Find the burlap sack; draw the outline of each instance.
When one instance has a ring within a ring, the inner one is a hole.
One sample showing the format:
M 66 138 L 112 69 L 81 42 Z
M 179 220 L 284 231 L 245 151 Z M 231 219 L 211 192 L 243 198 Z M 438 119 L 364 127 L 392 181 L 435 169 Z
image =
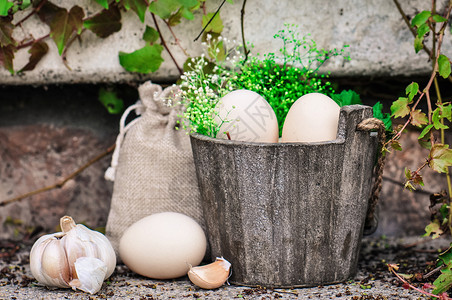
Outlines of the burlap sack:
M 142 105 L 136 105 L 137 113 L 144 109 L 141 116 L 129 123 L 122 142 L 123 127 L 117 141 L 117 152 L 112 159 L 112 167 L 106 172 L 106 178 L 114 176 L 114 186 L 111 206 L 106 227 L 106 233 L 117 253 L 120 239 L 125 230 L 135 222 L 144 217 L 155 213 L 169 211 L 183 213 L 193 218 L 205 229 L 190 140 L 185 130 L 175 130 L 178 112 L 180 114 L 180 107 L 168 106 L 164 100 L 175 94 L 177 87 L 169 87 L 162 90 L 161 86 L 147 82 L 138 88 Z M 129 111 L 123 116 L 124 120 Z

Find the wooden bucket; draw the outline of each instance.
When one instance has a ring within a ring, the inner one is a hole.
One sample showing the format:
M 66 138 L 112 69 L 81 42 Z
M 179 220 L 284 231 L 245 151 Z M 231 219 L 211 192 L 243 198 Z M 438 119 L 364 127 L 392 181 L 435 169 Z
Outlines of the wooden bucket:
M 377 154 L 377 136 L 365 131 L 355 129 L 362 120 L 372 117 L 372 108 L 360 105 L 341 107 L 337 140 L 314 143 L 254 143 L 217 139 L 195 134 L 191 135 L 191 141 L 212 258 L 222 256 L 232 263 L 231 283 L 254 286 L 277 287 L 299 287 L 324 285 L 346 281 L 356 274 L 359 251 L 372 183 L 372 176 Z

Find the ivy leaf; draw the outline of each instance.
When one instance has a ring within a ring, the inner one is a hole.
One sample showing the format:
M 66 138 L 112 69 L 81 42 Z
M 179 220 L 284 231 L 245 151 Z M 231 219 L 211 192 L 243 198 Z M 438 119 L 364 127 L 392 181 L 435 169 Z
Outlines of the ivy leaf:
M 391 148 L 397 151 L 402 151 L 402 147 L 399 141 L 392 141 L 391 144 Z
M 421 186 L 424 186 L 424 184 L 422 176 L 419 174 L 415 174 L 415 175 L 412 179 L 413 183 Z
M 182 7 L 181 10 L 181 14 L 185 19 L 192 20 L 194 19 L 194 15 L 190 9 L 186 7 Z
M 9 13 L 10 8 L 14 6 L 14 3 L 10 2 L 7 0 L 0 0 L 0 16 L 8 16 L 8 11 Z
M 425 229 L 426 233 L 423 235 L 424 237 L 431 236 L 433 240 L 434 239 L 438 238 L 443 232 L 443 231 L 440 227 L 439 221 L 435 219 L 434 221 L 433 221 L 425 227 Z
M 41 41 L 34 43 L 28 52 L 31 54 L 29 61 L 19 72 L 28 71 L 33 70 L 37 64 L 48 51 L 48 46 L 45 42 Z
M 441 274 L 432 284 L 436 287 L 433 291 L 434 294 L 441 294 L 445 292 L 451 288 L 452 286 L 452 265 L 450 262 L 445 268 L 441 270 Z
M 398 97 L 400 98 L 392 103 L 391 108 L 392 116 L 396 118 L 399 117 L 403 117 L 409 114 L 410 112 L 410 110 L 408 106 L 409 102 L 409 99 L 404 97 Z
M 404 175 L 405 173 L 405 177 L 407 180 L 411 180 L 412 176 L 412 173 L 410 169 L 406 167 L 405 166 Z
M 449 59 L 444 55 L 441 54 L 438 58 L 438 65 L 439 69 L 438 71 L 441 77 L 442 76 L 444 78 L 448 78 L 448 77 L 451 73 L 451 67 Z
M 406 91 L 406 95 L 408 96 L 409 100 L 410 103 L 417 94 L 419 90 L 419 86 L 418 83 L 414 82 L 413 82 L 409 85 L 408 85 L 405 91 Z
M 152 1 L 149 6 L 149 10 L 163 19 L 167 19 L 171 16 L 173 12 L 177 11 L 180 7 L 181 6 L 178 0 L 158 0 L 156 1 Z
M 420 127 L 424 125 L 428 124 L 428 118 L 426 114 L 424 113 L 419 109 L 411 112 L 410 111 L 411 120 L 411 124 L 414 126 Z
M 98 14 L 92 17 L 85 20 L 83 26 L 93 32 L 98 36 L 102 38 L 105 38 L 114 33 L 119 31 L 122 25 L 121 22 L 121 15 L 119 9 L 115 6 L 114 6 L 107 10 L 104 10 Z
M 9 45 L 15 46 L 17 44 L 16 43 L 12 36 L 12 32 L 14 28 L 15 27 L 11 24 L 12 18 L 0 18 L 0 47 L 5 47 Z
M 452 243 L 451 246 L 445 251 L 441 253 L 438 257 L 438 262 L 437 266 L 439 266 L 442 264 L 447 265 L 451 263 L 452 261 Z M 448 208 L 446 204 L 444 204 L 443 207 L 445 205 L 445 209 L 448 210 Z
M 145 19 L 145 15 L 149 4 L 146 0 L 123 0 L 122 5 L 123 3 L 123 7 L 127 10 L 132 9 L 137 15 L 142 23 L 144 23 Z
M 50 35 L 53 40 L 57 46 L 60 55 L 61 55 L 68 41 L 75 31 L 78 35 L 81 31 L 84 14 L 83 9 L 78 6 L 73 6 L 69 12 L 64 9 L 60 10 L 54 17 L 50 25 L 51 32 Z
M 440 173 L 444 173 L 446 172 L 448 167 L 452 165 L 452 149 L 449 149 L 449 145 L 445 144 L 435 144 L 430 151 L 429 156 L 429 166 L 434 170 Z
M 144 47 L 131 53 L 120 52 L 119 55 L 120 64 L 129 72 L 136 72 L 146 74 L 158 70 L 163 60 L 161 56 L 161 52 L 163 51 L 163 47 L 157 43 L 153 45 L 147 45 Z
M 13 62 L 14 56 L 14 52 L 15 48 L 12 44 L 7 46 L 0 46 L 0 64 L 12 74 L 14 74 Z
M 44 5 L 37 11 L 37 13 L 42 22 L 46 23 L 50 27 L 56 15 L 63 12 L 64 10 L 67 14 L 67 10 L 63 8 L 57 6 L 48 1 L 46 1 Z M 33 2 L 36 3 L 38 2 Z
M 110 8 L 109 7 L 109 5 L 108 0 L 95 0 L 96 2 L 106 9 Z
M 170 16 L 167 21 L 169 26 L 174 26 L 180 23 L 181 22 L 182 14 L 182 9 L 179 9 L 178 11 Z
M 423 37 L 416 36 L 414 42 L 414 46 L 416 54 L 417 53 L 423 48 L 423 43 L 424 37 L 422 36 Z
M 420 140 L 425 137 L 427 133 L 428 134 L 433 127 L 433 124 L 430 124 L 426 126 L 421 133 L 418 138 L 418 140 Z
M 429 28 L 428 24 L 422 24 L 417 30 L 417 35 L 419 38 L 423 38 L 427 32 L 428 33 L 430 30 L 430 26 Z
M 436 14 L 435 15 L 434 14 L 432 18 L 433 20 L 433 21 L 437 23 L 445 22 L 449 19 L 447 19 L 444 17 L 440 15 Z
M 450 128 L 448 126 L 441 123 L 441 121 L 443 118 L 441 114 L 441 107 L 440 109 L 439 107 L 435 109 L 432 115 L 432 119 L 434 127 L 438 130 L 441 129 L 446 129 Z
M 441 114 L 442 118 L 445 118 L 449 120 L 450 121 L 452 121 L 452 106 L 449 102 L 448 104 L 438 104 L 438 106 L 441 110 Z
M 418 26 L 418 27 L 427 22 L 430 16 L 431 16 L 431 12 L 429 11 L 422 11 L 422 12 L 418 14 L 412 19 L 411 24 L 413 26 Z
M 214 17 L 214 13 L 208 13 L 207 15 L 203 15 L 202 22 L 202 27 L 204 28 L 211 19 L 213 20 L 210 23 L 206 28 L 205 31 L 208 32 L 221 33 L 224 27 L 221 19 L 219 14 L 215 15 L 216 16 L 212 19 L 213 15 Z
M 158 40 L 160 36 L 159 35 L 158 31 L 151 27 L 147 26 L 146 27 L 145 31 L 143 35 L 143 40 L 152 44 Z
M 124 107 L 124 103 L 122 99 L 118 98 L 117 94 L 114 91 L 108 90 L 104 88 L 100 88 L 99 93 L 99 97 L 98 95 L 99 100 L 108 111 L 111 114 L 118 114 L 122 113 Z

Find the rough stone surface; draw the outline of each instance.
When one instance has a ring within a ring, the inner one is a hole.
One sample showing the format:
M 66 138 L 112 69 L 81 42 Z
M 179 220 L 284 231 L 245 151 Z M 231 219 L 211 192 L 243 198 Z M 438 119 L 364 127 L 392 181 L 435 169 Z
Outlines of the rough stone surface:
M 273 39 L 273 35 L 287 23 L 299 25 L 300 33 L 305 34 L 310 33 L 312 38 L 316 40 L 319 47 L 330 49 L 350 45 L 351 62 L 346 62 L 342 59 L 333 59 L 322 68 L 323 72 L 330 71 L 337 76 L 384 76 L 426 74 L 431 68 L 426 54 L 422 52 L 416 55 L 413 48 L 414 39 L 391 0 L 303 1 L 247 1 L 244 26 L 246 39 L 255 45 L 254 53 L 277 52 L 282 45 Z M 122 30 L 102 40 L 88 30 L 82 34 L 82 43 L 74 42 L 67 52 L 68 63 L 72 70 L 68 70 L 63 64 L 53 41 L 47 39 L 50 50 L 34 71 L 11 75 L 4 69 L 0 69 L 0 83 L 7 84 L 93 83 L 120 82 L 150 78 L 155 81 L 164 81 L 173 80 L 178 77 L 178 73 L 168 54 L 164 53 L 165 61 L 159 71 L 149 75 L 141 75 L 128 73 L 119 65 L 118 51 L 131 52 L 143 47 L 144 43 L 141 38 L 146 25 L 153 26 L 152 18 L 148 14 L 144 25 L 133 12 L 122 12 Z M 194 22 L 187 22 L 175 27 L 175 33 L 181 44 L 191 56 L 199 55 L 202 51 L 201 43 L 193 41 L 201 29 L 201 15 L 197 14 Z M 240 25 L 240 12 L 242 1 L 235 1 L 234 5 L 227 2 L 220 11 L 224 24 L 224 36 L 241 42 Z M 23 24 L 23 29 L 16 29 L 14 36 L 17 40 L 29 35 L 38 38 L 48 33 L 49 29 L 34 17 Z M 78 1 L 53 0 L 55 4 L 69 8 L 74 3 L 86 8 L 87 14 L 91 15 L 102 8 L 96 3 L 88 0 Z M 184 63 L 186 56 L 179 48 L 164 24 L 160 21 L 160 26 L 179 65 Z M 414 1 L 400 1 L 407 14 L 412 18 L 416 12 L 428 9 L 429 1 L 416 0 Z M 29 54 L 25 48 L 15 55 L 14 64 L 16 71 L 26 64 Z M 444 53 L 451 56 L 452 52 L 452 43 L 448 29 L 444 45 Z M 215 11 L 221 0 L 207 1 L 207 11 Z M 438 1 L 438 12 L 442 9 L 447 1 Z
M 212 250 L 212 258 L 222 256 L 230 258 L 232 264 L 236 266 L 230 280 L 234 283 L 279 287 L 296 286 L 313 286 L 344 281 L 355 274 L 357 263 L 357 250 L 360 244 L 372 184 L 371 177 L 377 151 L 376 137 L 369 132 L 356 131 L 356 126 L 363 120 L 372 116 L 371 107 L 356 105 L 343 107 L 340 115 L 338 137 L 335 141 L 318 143 L 252 143 L 215 139 L 199 135 L 191 136 L 192 145 L 202 204 L 207 226 L 207 234 Z
M 69 88 L 52 87 L 47 90 L 28 88 L 24 94 L 3 88 L 0 104 L 0 202 L 59 182 L 93 158 L 103 152 L 114 143 L 119 126 L 119 116 L 110 115 L 95 98 L 99 87 L 80 86 Z M 7 205 L 0 208 L 0 239 L 14 238 L 20 239 L 34 232 L 54 232 L 60 218 L 65 215 L 70 215 L 79 223 L 84 223 L 93 228 L 105 226 L 109 209 L 113 184 L 102 177 L 110 162 L 110 155 L 96 163 L 68 182 L 61 188 L 41 193 Z

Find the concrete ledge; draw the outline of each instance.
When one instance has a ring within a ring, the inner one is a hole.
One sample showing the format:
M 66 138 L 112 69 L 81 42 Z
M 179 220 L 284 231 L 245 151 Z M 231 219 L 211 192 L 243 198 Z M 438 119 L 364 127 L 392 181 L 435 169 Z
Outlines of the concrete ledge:
M 358 1 L 354 0 L 334 1 L 323 0 L 315 1 L 265 1 L 248 1 L 245 16 L 245 37 L 255 45 L 255 52 L 277 52 L 280 46 L 274 41 L 273 36 L 286 23 L 298 24 L 302 34 L 310 33 L 320 47 L 331 48 L 340 47 L 345 44 L 350 45 L 351 62 L 345 62 L 341 59 L 332 59 L 321 71 L 331 71 L 334 76 L 372 76 L 421 75 L 429 73 L 430 65 L 426 53 L 415 54 L 413 47 L 413 36 L 408 30 L 392 0 L 372 0 Z M 122 12 L 122 30 L 105 39 L 101 39 L 88 31 L 83 33 L 81 43 L 75 42 L 68 51 L 67 56 L 72 72 L 63 65 L 53 41 L 48 40 L 49 52 L 33 71 L 18 75 L 11 75 L 4 69 L 0 70 L 0 84 L 16 85 L 21 84 L 86 83 L 141 81 L 148 79 L 158 82 L 172 81 L 178 77 L 178 73 L 166 52 L 164 55 L 165 61 L 158 72 L 147 75 L 134 74 L 126 71 L 119 64 L 118 51 L 131 52 L 142 47 L 144 42 L 140 39 L 145 27 L 133 12 Z M 181 40 L 182 45 L 192 56 L 201 54 L 201 42 L 192 42 L 201 29 L 201 15 L 197 14 L 195 22 L 185 22 L 175 27 L 175 33 Z M 236 1 L 233 5 L 226 3 L 220 12 L 224 23 L 224 35 L 231 39 L 241 40 L 240 29 L 240 12 L 242 1 Z M 48 33 L 48 28 L 34 17 L 25 23 L 23 29 L 16 29 L 14 35 L 17 39 L 30 34 L 37 38 Z M 414 0 L 401 3 L 408 15 L 412 16 L 420 10 L 428 9 L 428 1 Z M 178 48 L 162 22 L 166 39 L 181 66 L 187 57 Z M 28 49 L 22 49 L 16 56 L 14 63 L 16 71 L 25 65 L 28 59 Z M 89 13 L 97 12 L 102 8 L 92 0 L 76 1 Z M 452 45 L 450 29 L 447 34 L 443 48 L 446 55 L 452 56 Z M 212 0 L 207 3 L 209 11 L 214 11 L 222 1 Z M 70 7 L 74 1 L 52 0 L 56 5 Z M 145 24 L 151 25 L 152 21 L 148 13 Z M 439 1 L 438 10 L 448 1 Z

